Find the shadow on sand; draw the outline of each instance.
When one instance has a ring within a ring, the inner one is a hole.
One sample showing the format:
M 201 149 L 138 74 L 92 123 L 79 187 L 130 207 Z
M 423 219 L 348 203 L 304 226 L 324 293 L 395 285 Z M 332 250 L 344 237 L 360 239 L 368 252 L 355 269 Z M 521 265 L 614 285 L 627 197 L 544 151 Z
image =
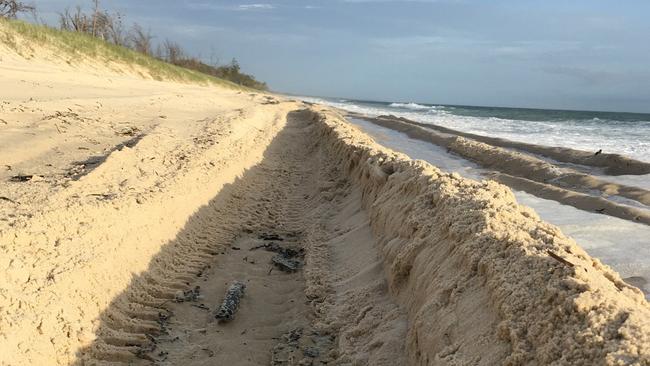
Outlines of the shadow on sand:
M 73 365 L 85 365 L 122 363 L 136 365 L 147 365 L 155 361 L 148 354 L 155 354 L 156 344 L 155 337 L 166 332 L 166 323 L 172 314 L 165 305 L 175 301 L 175 296 L 190 289 L 192 284 L 213 264 L 219 261 L 219 256 L 228 252 L 231 246 L 241 233 L 262 233 L 270 221 L 263 210 L 257 209 L 257 201 L 261 198 L 254 187 L 265 180 L 272 179 L 267 165 L 272 151 L 276 151 L 288 143 L 288 129 L 306 119 L 300 111 L 289 113 L 287 125 L 271 142 L 265 151 L 262 161 L 248 170 L 231 184 L 224 185 L 220 192 L 190 217 L 174 239 L 163 245 L 160 250 L 151 260 L 147 270 L 134 276 L 127 288 L 122 291 L 99 316 L 95 341 L 78 351 Z

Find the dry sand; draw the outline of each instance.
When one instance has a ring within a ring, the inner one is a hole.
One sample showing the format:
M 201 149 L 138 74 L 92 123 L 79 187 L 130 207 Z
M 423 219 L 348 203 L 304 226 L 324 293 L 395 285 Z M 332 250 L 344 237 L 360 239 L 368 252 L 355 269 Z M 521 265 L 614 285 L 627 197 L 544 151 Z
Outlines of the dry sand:
M 641 293 L 530 210 L 517 204 L 509 188 L 495 182 L 472 182 L 380 146 L 334 112 L 268 95 L 149 80 L 96 67 L 82 70 L 37 58 L 27 61 L 4 49 L 0 69 L 0 152 L 0 269 L 0 365 L 224 365 L 543 365 L 650 365 L 650 307 Z M 229 285 L 236 279 L 247 286 L 234 320 L 220 324 L 214 316 Z M 273 243 L 279 248 L 292 249 L 303 268 L 287 274 L 271 264 L 276 253 L 257 247 Z

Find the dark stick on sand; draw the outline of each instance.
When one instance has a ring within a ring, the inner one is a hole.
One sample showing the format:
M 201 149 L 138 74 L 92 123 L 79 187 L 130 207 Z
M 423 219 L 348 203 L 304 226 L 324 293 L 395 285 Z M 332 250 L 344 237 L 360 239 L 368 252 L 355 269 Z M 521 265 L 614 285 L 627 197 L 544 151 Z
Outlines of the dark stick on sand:
M 222 303 L 219 309 L 215 315 L 215 318 L 222 322 L 229 321 L 233 319 L 234 315 L 238 309 L 240 301 L 244 294 L 246 286 L 245 284 L 239 281 L 234 281 L 227 290 L 225 298 Z
M 558 261 L 570 267 L 574 267 L 574 264 L 561 257 L 553 252 L 549 250 L 547 252 L 549 256 Z

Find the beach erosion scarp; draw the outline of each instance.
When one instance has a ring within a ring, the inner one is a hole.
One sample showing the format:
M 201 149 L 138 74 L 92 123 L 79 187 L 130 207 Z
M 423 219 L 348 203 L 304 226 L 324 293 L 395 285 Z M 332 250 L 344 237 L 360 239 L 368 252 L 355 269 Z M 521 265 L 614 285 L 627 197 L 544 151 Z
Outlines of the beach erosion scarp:
M 437 145 L 456 155 L 473 162 L 490 171 L 490 178 L 505 184 L 513 188 L 591 212 L 598 212 L 631 221 L 650 225 L 650 191 L 646 188 L 614 182 L 611 175 L 597 176 L 591 171 L 601 168 L 605 171 L 613 171 L 623 174 L 644 175 L 650 168 L 650 164 L 615 154 L 597 154 L 566 148 L 543 146 L 466 133 L 434 125 L 425 124 L 393 116 L 370 117 L 356 114 L 350 114 L 377 125 L 401 132 L 412 138 Z M 564 167 L 561 162 L 573 164 Z
M 336 156 L 362 188 L 364 206 L 369 212 L 372 227 L 382 252 L 391 290 L 409 312 L 408 352 L 413 364 L 435 364 L 441 360 L 463 362 L 526 364 L 530 362 L 542 364 L 644 364 L 649 362 L 650 340 L 648 332 L 650 309 L 641 292 L 623 282 L 617 274 L 586 253 L 556 228 L 540 220 L 532 210 L 519 206 L 508 187 L 492 182 L 475 182 L 442 172 L 427 163 L 412 160 L 379 147 L 352 127 L 334 118 L 321 117 Z

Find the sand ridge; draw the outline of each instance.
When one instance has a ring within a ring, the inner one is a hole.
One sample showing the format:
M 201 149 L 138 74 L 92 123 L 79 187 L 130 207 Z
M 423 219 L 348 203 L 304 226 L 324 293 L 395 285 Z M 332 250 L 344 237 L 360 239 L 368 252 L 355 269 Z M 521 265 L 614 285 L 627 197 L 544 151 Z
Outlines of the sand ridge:
M 463 137 L 490 145 L 505 148 L 512 148 L 534 154 L 548 157 L 556 160 L 562 162 L 601 168 L 605 169 L 605 173 L 612 175 L 637 175 L 650 174 L 650 163 L 633 159 L 617 154 L 606 153 L 596 154 L 593 152 L 560 147 L 554 147 L 514 141 L 501 138 L 474 134 L 460 131 L 437 125 L 415 122 L 402 117 L 398 117 L 390 116 L 380 116 L 375 119 L 388 120 L 395 120 L 437 131 L 441 133 Z
M 540 197 L 553 200 L 592 212 L 598 212 L 636 222 L 650 224 L 650 212 L 647 208 L 650 203 L 650 192 L 646 189 L 615 183 L 566 167 L 561 167 L 533 155 L 499 146 L 510 146 L 503 140 L 495 146 L 481 141 L 489 141 L 479 136 L 476 141 L 465 136 L 469 134 L 444 129 L 448 132 L 438 132 L 441 128 L 394 117 L 380 117 L 374 118 L 362 117 L 364 120 L 405 133 L 410 137 L 439 145 L 460 156 L 494 171 L 491 178 L 519 190 L 522 190 Z M 616 196 L 635 201 L 638 207 L 620 203 L 610 199 L 609 196 Z
M 381 246 L 391 290 L 409 312 L 409 334 L 407 340 L 409 359 L 413 364 L 462 363 L 493 364 L 497 361 L 507 364 L 627 364 L 644 365 L 650 363 L 650 308 L 641 291 L 623 282 L 619 275 L 589 255 L 558 229 L 541 221 L 532 210 L 519 206 L 508 188 L 495 182 L 474 182 L 453 174 L 445 174 L 427 163 L 415 161 L 378 145 L 334 113 L 324 111 L 313 117 L 325 124 L 324 134 L 334 145 L 340 163 L 345 165 L 363 191 L 364 207 L 369 211 L 373 232 Z

